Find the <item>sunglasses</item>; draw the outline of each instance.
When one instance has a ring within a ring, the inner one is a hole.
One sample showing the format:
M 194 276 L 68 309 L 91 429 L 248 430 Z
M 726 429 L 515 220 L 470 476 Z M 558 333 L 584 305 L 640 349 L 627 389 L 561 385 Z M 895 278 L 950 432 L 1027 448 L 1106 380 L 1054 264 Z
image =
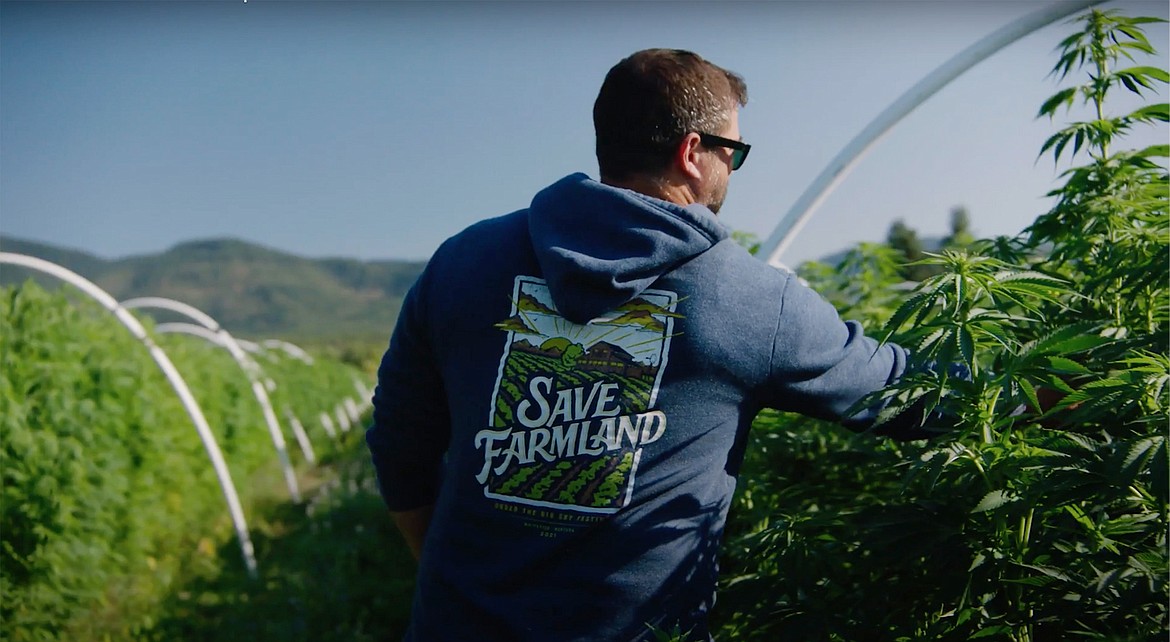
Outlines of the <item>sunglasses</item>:
M 732 171 L 737 170 L 742 166 L 750 150 L 751 146 L 741 141 L 726 138 L 710 134 L 699 132 L 700 142 L 704 145 L 710 147 L 714 146 L 728 148 L 733 150 L 731 165 Z

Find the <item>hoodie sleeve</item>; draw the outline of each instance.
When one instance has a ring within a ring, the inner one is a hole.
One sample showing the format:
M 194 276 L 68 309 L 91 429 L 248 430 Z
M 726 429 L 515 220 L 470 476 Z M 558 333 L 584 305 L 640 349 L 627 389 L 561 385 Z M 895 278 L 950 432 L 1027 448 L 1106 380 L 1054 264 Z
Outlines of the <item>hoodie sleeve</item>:
M 908 351 L 894 343 L 881 344 L 865 335 L 859 322 L 842 320 L 835 309 L 816 292 L 802 284 L 790 273 L 784 286 L 773 342 L 769 374 L 765 388 L 765 405 L 783 411 L 790 411 L 818 418 L 834 420 L 858 431 L 869 428 L 881 407 L 871 408 L 851 416 L 846 411 L 861 398 L 894 382 L 907 370 Z M 896 437 L 916 439 L 919 435 L 908 432 L 918 426 L 883 425 L 881 432 Z M 902 413 L 907 420 L 912 413 Z M 900 424 L 898 417 L 890 424 Z
M 378 372 L 378 383 L 373 396 L 373 424 L 366 432 L 366 442 L 371 453 L 381 494 L 390 511 L 403 511 L 421 507 L 435 502 L 440 481 L 442 459 L 449 442 L 450 422 L 443 382 L 430 345 L 425 306 L 425 292 L 429 270 L 425 270 L 405 297 L 388 349 L 382 359 Z

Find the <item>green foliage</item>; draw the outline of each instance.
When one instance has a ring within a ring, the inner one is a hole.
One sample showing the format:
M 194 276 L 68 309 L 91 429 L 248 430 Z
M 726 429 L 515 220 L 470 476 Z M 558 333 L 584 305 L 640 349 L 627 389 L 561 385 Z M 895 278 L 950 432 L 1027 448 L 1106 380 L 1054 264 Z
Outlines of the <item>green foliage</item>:
M 1041 156 L 1051 148 L 1056 162 L 1071 141 L 1073 156 L 1084 146 L 1094 160 L 1103 161 L 1109 156 L 1109 147 L 1112 140 L 1125 134 L 1135 125 L 1167 120 L 1167 103 L 1148 105 L 1122 116 L 1110 117 L 1104 111 L 1107 93 L 1113 88 L 1123 87 L 1141 97 L 1144 91 L 1155 91 L 1156 84 L 1170 81 L 1166 70 L 1148 66 L 1141 66 L 1116 69 L 1117 64 L 1123 60 L 1134 61 L 1134 52 L 1153 56 L 1155 52 L 1139 25 L 1162 22 L 1155 18 L 1128 18 L 1115 11 L 1095 10 L 1078 19 L 1085 27 L 1060 42 L 1061 55 L 1051 74 L 1063 79 L 1073 72 L 1088 67 L 1088 80 L 1083 84 L 1063 89 L 1051 97 L 1041 106 L 1038 116 L 1053 117 L 1061 107 L 1069 108 L 1081 97 L 1083 103 L 1094 108 L 1095 120 L 1071 123 L 1048 139 L 1041 148 Z
M 1166 157 L 1166 146 L 1117 153 L 1109 149 L 1134 123 L 1165 120 L 1165 105 L 1146 107 L 1116 119 L 1103 115 L 1108 90 L 1119 87 L 1140 94 L 1167 79 L 1164 70 L 1141 66 L 1115 70 L 1117 58 L 1150 50 L 1138 27 L 1148 21 L 1095 10 L 1080 20 L 1083 29 L 1063 41 L 1058 76 L 1088 66 L 1089 82 L 1057 93 L 1040 111 L 1046 116 L 1080 96 L 1098 111 L 1094 120 L 1070 125 L 1044 144 L 1058 158 L 1064 149 L 1087 152 L 1089 164 L 1066 171 L 1055 205 L 1018 238 L 964 243 L 920 259 L 936 272 L 895 303 L 889 293 L 897 281 L 875 261 L 841 265 L 842 276 L 821 268 L 805 275 L 850 317 L 884 321 L 883 337 L 913 348 L 918 360 L 965 364 L 971 378 L 951 379 L 945 369 L 909 376 L 882 394 L 889 402 L 883 418 L 915 406 L 944 412 L 958 421 L 953 434 L 927 442 L 892 443 L 799 418 L 766 414 L 757 422 L 728 536 L 730 567 L 718 607 L 724 634 L 734 639 L 1150 640 L 1164 638 L 1170 625 L 1167 552 L 1170 391 L 1168 247 L 1167 173 L 1154 159 Z
M 401 639 L 409 619 L 415 564 L 379 496 L 365 443 L 352 433 L 342 444 L 307 506 L 267 502 L 260 507 L 252 528 L 259 561 L 259 581 L 246 576 L 233 541 L 222 544 L 215 555 L 216 564 L 202 564 L 171 592 L 151 628 L 137 639 L 161 642 L 217 642 L 223 640 L 246 640 L 280 642 L 368 642 Z
M 921 259 L 923 255 L 922 244 L 915 230 L 907 225 L 902 219 L 898 219 L 892 224 L 888 233 L 887 242 L 890 246 L 901 253 L 909 261 L 916 261 Z
M 950 224 L 951 232 L 943 241 L 943 248 L 964 248 L 973 244 L 976 240 L 971 231 L 970 226 L 970 216 L 966 208 L 962 206 L 957 206 L 951 210 L 950 217 Z
M 347 398 L 360 407 L 370 401 L 367 376 L 349 364 L 319 356 L 309 363 L 278 349 L 270 349 L 255 358 L 265 375 L 274 382 L 274 389 L 268 393 L 281 424 L 287 429 L 294 418 L 302 424 L 311 442 L 326 448 L 317 455 L 327 454 L 338 443 L 334 436 L 329 435 L 327 423 L 333 423 L 335 434 L 342 429 L 337 418 L 339 414 L 346 415 L 349 410 L 344 402 Z
M 746 249 L 750 253 L 754 255 L 758 252 L 760 245 L 760 240 L 757 235 L 752 233 L 738 230 L 733 230 L 730 237 L 737 243 Z
M 168 545 L 193 549 L 196 542 L 184 533 L 200 519 L 213 524 L 218 490 L 209 465 L 195 466 L 202 447 L 173 394 L 166 398 L 166 383 L 144 349 L 108 315 L 102 319 L 32 286 L 4 292 L 0 317 L 2 339 L 4 415 L 0 466 L 4 472 L 3 531 L 3 621 L 13 640 L 36 639 L 65 633 L 71 620 L 93 607 L 120 568 L 164 582 L 173 569 L 156 565 Z M 217 405 L 225 415 L 248 412 L 228 398 L 221 381 L 211 377 L 200 382 L 197 394 L 219 397 Z M 254 462 L 231 456 L 248 441 L 225 436 L 222 446 L 236 466 L 237 479 L 247 479 Z M 175 541 L 154 540 L 149 534 L 173 519 Z M 208 420 L 224 426 L 222 414 L 209 416 Z M 155 510 L 136 510 L 151 505 Z
M 676 623 L 669 631 L 649 624 L 646 625 L 654 637 L 654 642 L 690 642 L 696 639 L 692 636 L 690 631 L 683 631 L 680 625 Z
M 964 206 L 956 206 L 950 210 L 950 232 L 946 237 L 921 239 L 915 229 L 910 227 L 901 219 L 894 220 L 887 234 L 886 246 L 893 250 L 898 264 L 898 273 L 908 281 L 920 282 L 939 273 L 941 268 L 924 260 L 929 253 L 946 249 L 962 249 L 970 246 L 976 241 L 970 230 L 970 214 Z M 831 266 L 825 266 L 821 269 L 833 270 Z
M 888 285 L 900 281 L 901 254 L 891 246 L 869 243 L 862 243 L 847 252 L 835 266 L 814 262 L 808 262 L 801 266 L 800 274 L 812 288 L 821 293 L 843 316 L 858 320 L 868 328 L 884 322 L 897 306 L 899 292 Z
M 1167 265 L 1170 260 L 1166 239 L 1170 232 L 1166 171 L 1155 159 L 1168 157 L 1168 146 L 1160 145 L 1138 150 L 1110 153 L 1110 143 L 1137 123 L 1167 122 L 1167 104 L 1145 105 L 1126 116 L 1110 117 L 1105 113 L 1106 96 L 1111 88 L 1123 87 L 1138 95 L 1168 81 L 1165 70 L 1143 66 L 1115 69 L 1122 58 L 1132 59 L 1132 52 L 1153 52 L 1138 26 L 1153 19 L 1123 17 L 1114 12 L 1095 11 L 1083 18 L 1085 29 L 1063 40 L 1061 60 L 1052 71 L 1062 78 L 1082 66 L 1089 66 L 1089 82 L 1061 91 L 1041 107 L 1040 115 L 1053 116 L 1062 105 L 1071 105 L 1078 95 L 1094 109 L 1095 120 L 1070 124 L 1047 141 L 1041 153 L 1051 148 L 1057 160 L 1071 141 L 1074 154 L 1084 147 L 1091 162 L 1065 171 L 1066 184 L 1048 194 L 1057 198 L 1057 205 L 1028 228 L 1026 250 L 1053 247 L 1041 269 L 1075 281 L 1082 296 L 1069 301 L 1069 313 L 1103 323 L 1111 337 L 1136 331 L 1147 338 L 1155 351 L 1166 352 L 1166 335 L 1154 331 L 1166 322 L 1169 299 L 1165 286 Z
M 917 231 L 907 225 L 902 219 L 898 219 L 891 226 L 887 236 L 887 244 L 901 255 L 901 262 L 900 272 L 903 278 L 912 281 L 922 281 L 937 273 L 934 267 L 922 261 L 926 254 L 923 241 L 918 238 Z
M 89 301 L 70 301 L 62 290 L 50 295 L 32 283 L 0 292 L 0 469 L 3 479 L 0 519 L 0 589 L 5 597 L 0 610 L 5 640 L 123 639 L 149 631 L 165 598 L 187 572 L 210 561 L 218 544 L 234 548 L 233 559 L 242 566 L 220 486 L 190 419 L 148 351 L 113 317 Z M 203 410 L 239 491 L 245 514 L 252 515 L 260 498 L 273 493 L 285 494 L 272 444 L 248 378 L 225 350 L 185 336 L 166 335 L 157 337 Z M 312 399 L 336 401 L 336 394 L 356 395 L 353 369 L 322 361 L 315 370 L 326 376 L 311 384 L 308 373 L 270 372 L 288 392 L 287 404 L 309 413 Z M 345 391 L 336 383 L 338 367 L 345 370 Z

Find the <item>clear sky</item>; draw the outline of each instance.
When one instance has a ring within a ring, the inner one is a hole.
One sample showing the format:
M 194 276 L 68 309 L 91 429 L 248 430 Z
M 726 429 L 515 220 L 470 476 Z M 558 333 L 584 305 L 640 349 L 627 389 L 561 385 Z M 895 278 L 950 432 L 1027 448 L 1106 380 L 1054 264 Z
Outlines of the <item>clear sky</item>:
M 479 219 L 526 207 L 535 191 L 575 170 L 596 176 L 590 108 L 607 69 L 634 50 L 651 47 L 687 48 L 746 77 L 751 100 L 741 114 L 741 133 L 753 146 L 749 161 L 734 177 L 721 217 L 728 226 L 765 237 L 829 160 L 905 90 L 966 46 L 1046 3 L 1024 1 L 948 0 L 841 2 L 493 2 L 467 3 L 282 2 L 254 0 L 214 2 L 0 2 L 0 232 L 114 257 L 162 251 L 180 241 L 229 236 L 312 257 L 424 259 L 447 237 Z M 915 111 L 870 152 L 814 217 L 782 260 L 793 265 L 867 240 L 883 240 L 892 220 L 902 217 L 922 235 L 944 235 L 952 206 L 968 207 L 976 235 L 1015 234 L 1046 209 L 1060 170 L 1049 156 L 1036 160 L 1041 143 L 1061 124 L 1033 119 L 1040 104 L 1059 87 L 1047 75 L 1055 61 L 1054 48 L 1072 27 L 1058 24 L 1032 34 L 972 69 Z M 1168 16 L 1167 1 L 1103 4 L 1132 15 Z M 1160 53 L 1154 64 L 1166 67 L 1167 26 L 1159 23 L 1146 30 Z M 1167 128 L 1143 130 L 1132 146 L 1168 141 Z

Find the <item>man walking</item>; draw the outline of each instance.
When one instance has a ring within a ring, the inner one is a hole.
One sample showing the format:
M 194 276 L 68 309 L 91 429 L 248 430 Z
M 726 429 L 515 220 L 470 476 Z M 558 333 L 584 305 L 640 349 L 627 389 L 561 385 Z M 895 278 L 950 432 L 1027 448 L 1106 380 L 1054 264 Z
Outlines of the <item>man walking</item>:
M 655 49 L 637 52 L 610 69 L 593 108 L 600 181 L 574 173 L 536 194 L 529 208 L 474 225 L 441 245 L 408 295 L 381 366 L 368 442 L 384 498 L 420 564 L 408 640 L 540 641 L 653 639 L 653 630 L 688 632 L 688 639 L 705 640 L 717 575 L 717 555 L 750 423 L 765 406 L 839 421 L 861 429 L 873 421 L 874 412 L 846 416 L 853 403 L 897 379 L 906 368 L 906 351 L 892 344 L 879 345 L 791 275 L 757 261 L 733 241 L 717 217 L 734 170 L 741 168 L 751 147 L 741 140 L 737 112 L 748 100 L 743 79 L 687 51 Z

